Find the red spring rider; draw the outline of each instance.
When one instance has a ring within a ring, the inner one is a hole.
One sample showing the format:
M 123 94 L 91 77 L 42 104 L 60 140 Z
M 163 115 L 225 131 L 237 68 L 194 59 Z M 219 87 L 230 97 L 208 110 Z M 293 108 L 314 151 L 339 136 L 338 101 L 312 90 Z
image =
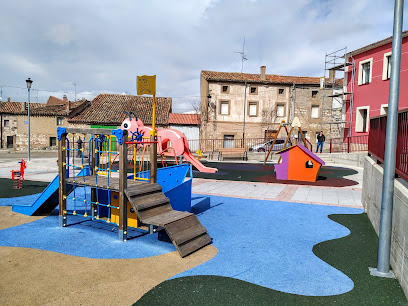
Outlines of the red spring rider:
M 26 168 L 26 164 L 23 158 L 20 163 L 20 170 L 13 170 L 11 171 L 12 175 L 13 185 L 13 189 L 21 189 L 22 187 L 22 183 L 25 179 L 24 178 L 24 169 Z

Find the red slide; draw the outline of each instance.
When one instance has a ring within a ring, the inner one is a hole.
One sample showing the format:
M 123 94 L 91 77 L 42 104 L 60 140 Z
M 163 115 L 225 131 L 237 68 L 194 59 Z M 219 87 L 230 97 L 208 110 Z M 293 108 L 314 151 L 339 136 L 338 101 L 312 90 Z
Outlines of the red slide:
M 183 154 L 184 158 L 189 161 L 192 165 L 196 167 L 198 171 L 206 173 L 214 173 L 218 172 L 218 169 L 216 168 L 207 167 L 205 166 L 198 160 L 187 150 L 185 150 Z

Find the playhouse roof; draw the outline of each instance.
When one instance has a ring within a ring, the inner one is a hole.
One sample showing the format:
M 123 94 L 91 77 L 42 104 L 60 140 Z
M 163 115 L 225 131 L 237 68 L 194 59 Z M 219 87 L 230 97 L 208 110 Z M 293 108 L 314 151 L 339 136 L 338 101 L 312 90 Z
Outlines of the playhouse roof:
M 290 147 L 288 147 L 280 151 L 276 152 L 276 154 L 279 153 L 279 154 L 292 149 L 296 147 L 298 147 L 303 151 L 309 156 L 318 162 L 323 165 L 325 165 L 325 162 L 312 152 L 309 150 L 304 146 L 300 144 L 295 145 Z

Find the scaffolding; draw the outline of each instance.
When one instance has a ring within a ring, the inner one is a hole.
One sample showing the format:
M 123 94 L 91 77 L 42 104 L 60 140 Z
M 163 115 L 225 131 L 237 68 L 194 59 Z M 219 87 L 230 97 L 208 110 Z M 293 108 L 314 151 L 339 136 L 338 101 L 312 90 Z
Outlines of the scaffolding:
M 348 136 L 350 136 L 353 114 L 353 98 L 354 88 L 355 66 L 354 58 L 348 55 L 347 51 L 347 47 L 345 47 L 325 55 L 325 68 L 324 75 L 321 86 L 323 93 L 321 97 L 321 128 L 323 131 L 323 125 L 329 125 L 329 138 L 332 139 L 332 133 L 333 125 L 340 130 L 342 135 L 344 136 L 344 129 L 348 123 Z M 348 110 L 349 110 L 349 114 L 348 118 L 345 117 L 347 110 L 347 103 L 349 103 Z M 350 76 L 350 88 L 347 87 L 348 79 Z M 339 112 L 341 115 L 340 119 L 338 116 Z M 335 74 L 339 71 L 339 75 Z M 326 111 L 328 115 L 324 115 Z M 324 118 L 328 118 L 327 122 Z

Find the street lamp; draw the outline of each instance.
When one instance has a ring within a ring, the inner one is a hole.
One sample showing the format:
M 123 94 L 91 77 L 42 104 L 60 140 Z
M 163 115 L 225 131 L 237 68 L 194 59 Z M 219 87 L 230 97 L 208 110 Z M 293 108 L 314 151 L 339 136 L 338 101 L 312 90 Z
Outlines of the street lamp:
M 28 161 L 30 161 L 30 93 L 31 85 L 33 81 L 29 78 L 26 80 L 28 92 Z

